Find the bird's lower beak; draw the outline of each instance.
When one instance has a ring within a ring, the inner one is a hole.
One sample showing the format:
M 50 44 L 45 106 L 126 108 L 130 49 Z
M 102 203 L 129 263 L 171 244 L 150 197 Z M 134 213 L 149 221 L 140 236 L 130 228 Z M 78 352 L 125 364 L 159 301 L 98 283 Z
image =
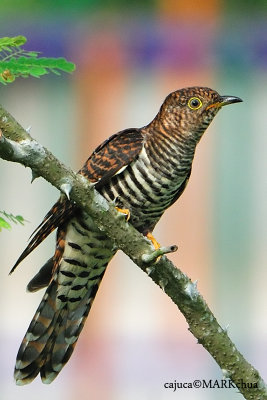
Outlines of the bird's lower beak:
M 232 96 L 221 96 L 221 100 L 218 102 L 212 104 L 208 106 L 207 105 L 207 109 L 214 108 L 218 108 L 227 105 L 239 102 L 240 102 L 244 101 L 238 97 Z

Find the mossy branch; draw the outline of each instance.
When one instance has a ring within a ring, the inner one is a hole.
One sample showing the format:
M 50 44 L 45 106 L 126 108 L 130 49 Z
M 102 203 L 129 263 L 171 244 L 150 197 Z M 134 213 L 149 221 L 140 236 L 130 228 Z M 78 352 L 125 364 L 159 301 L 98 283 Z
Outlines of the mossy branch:
M 31 168 L 34 177 L 41 176 L 68 196 L 93 217 L 98 227 L 113 239 L 118 247 L 122 250 L 172 299 L 186 318 L 190 330 L 200 344 L 205 347 L 221 368 L 224 377 L 232 380 L 245 399 L 252 400 L 262 400 L 267 399 L 266 385 L 255 368 L 246 361 L 229 337 L 227 331 L 221 327 L 205 302 L 194 283 L 168 260 L 164 254 L 176 250 L 175 246 L 163 248 L 156 253 L 150 242 L 129 224 L 121 214 L 99 194 L 87 180 L 66 167 L 47 150 L 36 141 L 0 106 L 0 157 L 6 160 L 20 163 Z M 160 254 L 163 254 L 160 260 L 155 261 Z

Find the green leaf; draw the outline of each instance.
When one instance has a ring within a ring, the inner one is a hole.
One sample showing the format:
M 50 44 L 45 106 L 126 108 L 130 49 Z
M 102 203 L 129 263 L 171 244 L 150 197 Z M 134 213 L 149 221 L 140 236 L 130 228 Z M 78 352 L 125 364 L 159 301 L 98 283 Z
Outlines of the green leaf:
M 10 61 L 0 61 L 0 75 L 2 79 L 6 82 L 10 82 L 14 78 L 19 76 L 26 77 L 30 75 L 35 77 L 39 77 L 50 72 L 60 74 L 60 71 L 67 72 L 72 72 L 75 68 L 75 64 L 69 62 L 63 58 L 59 58 L 57 59 L 41 57 L 39 58 L 30 58 L 23 56 L 17 58 L 13 57 L 8 60 Z
M 6 221 L 8 220 L 16 224 L 18 223 L 22 225 L 25 225 L 23 224 L 27 221 L 20 215 L 17 215 L 15 216 L 4 211 L 0 211 L 0 214 L 4 215 L 2 216 L 4 217 L 0 217 L 0 230 L 1 232 L 2 228 L 9 229 L 11 229 L 11 226 L 9 222 Z
M 12 37 L 6 37 L 0 38 L 0 51 L 4 50 L 2 49 L 9 51 L 10 49 L 10 47 L 21 46 L 25 44 L 27 40 L 25 36 L 19 35 L 20 36 Z
M 16 221 L 22 225 L 24 225 L 25 221 L 25 219 L 20 215 L 16 215 L 18 216 L 15 216 Z
M 11 225 L 4 219 L 1 217 L 0 218 L 0 230 L 1 232 L 2 228 L 9 229 L 11 229 Z
M 25 36 L 17 36 L 15 37 L 8 37 L 0 38 L 0 83 L 5 84 L 13 82 L 18 77 L 26 78 L 30 76 L 38 78 L 46 74 L 51 73 L 58 75 L 62 72 L 72 73 L 75 69 L 75 64 L 69 62 L 64 58 L 55 58 L 39 57 L 40 52 L 34 51 L 27 51 L 20 47 L 27 42 Z
M 29 57 L 37 57 L 40 52 L 30 51 L 29 52 L 25 52 L 25 54 Z

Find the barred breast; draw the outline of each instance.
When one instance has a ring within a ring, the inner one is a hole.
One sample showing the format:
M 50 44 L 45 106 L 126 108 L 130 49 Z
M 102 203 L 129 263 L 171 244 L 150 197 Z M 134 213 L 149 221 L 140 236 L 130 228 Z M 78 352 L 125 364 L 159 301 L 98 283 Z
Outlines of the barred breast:
M 136 229 L 145 234 L 152 230 L 164 212 L 184 190 L 191 167 L 193 155 L 187 159 L 183 157 L 181 162 L 177 152 L 177 148 L 170 146 L 168 152 L 163 148 L 157 148 L 155 141 L 154 146 L 150 144 L 149 151 L 145 145 L 136 160 L 132 162 L 124 169 L 114 176 L 104 187 L 100 189 L 101 194 L 109 201 L 115 201 L 118 206 L 130 210 L 130 221 Z M 165 151 L 164 156 L 161 155 Z

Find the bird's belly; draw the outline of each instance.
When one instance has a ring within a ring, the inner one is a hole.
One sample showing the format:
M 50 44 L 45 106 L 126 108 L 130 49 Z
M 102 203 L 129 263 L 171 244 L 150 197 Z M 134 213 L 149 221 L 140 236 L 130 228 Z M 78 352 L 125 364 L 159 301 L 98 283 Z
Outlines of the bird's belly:
M 102 188 L 101 192 L 108 201 L 115 201 L 117 206 L 121 208 L 125 208 L 130 210 L 130 221 L 134 227 L 144 234 L 152 230 L 164 212 L 172 203 L 180 187 L 183 183 L 185 179 L 185 175 L 172 177 L 170 172 L 170 177 L 163 175 L 160 170 L 145 167 L 142 160 L 138 160 L 126 168 L 122 173 L 114 176 L 106 186 Z
M 100 231 L 90 216 L 83 212 L 71 219 L 68 225 L 66 235 L 64 252 L 59 266 L 58 277 L 57 302 L 59 309 L 67 303 L 69 309 L 75 309 L 84 296 L 90 296 L 90 294 L 99 284 L 104 273 L 108 263 L 116 252 L 113 241 Z

